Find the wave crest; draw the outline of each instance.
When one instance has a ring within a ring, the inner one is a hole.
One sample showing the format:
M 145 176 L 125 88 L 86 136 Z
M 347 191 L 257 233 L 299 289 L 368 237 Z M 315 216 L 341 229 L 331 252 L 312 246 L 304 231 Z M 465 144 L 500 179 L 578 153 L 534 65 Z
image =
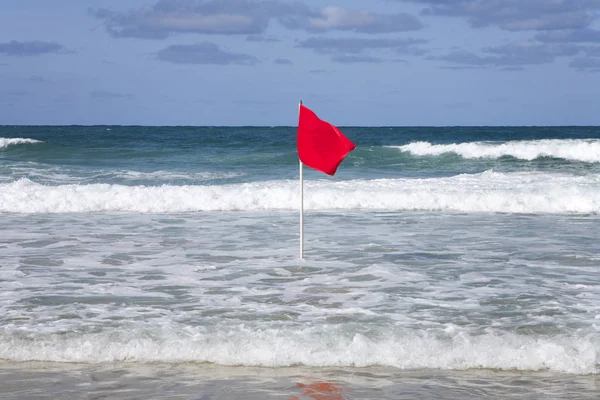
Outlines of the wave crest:
M 600 213 L 600 176 L 581 176 L 535 173 L 500 173 L 488 171 L 480 174 L 464 174 L 451 177 L 420 179 L 387 179 L 340 181 L 322 180 L 305 182 L 305 208 L 311 210 L 353 209 L 403 211 L 542 213 Z M 137 212 L 249 211 L 270 210 L 296 210 L 299 206 L 298 182 L 286 180 L 223 185 L 143 186 L 130 186 L 114 184 L 100 184 L 47 186 L 24 179 L 0 185 L 0 212 L 31 213 L 102 212 L 120 211 Z
M 508 156 L 529 161 L 543 157 L 549 157 L 575 161 L 593 163 L 600 162 L 600 139 L 545 139 L 529 141 L 512 141 L 500 143 L 490 142 L 476 142 L 447 144 L 443 145 L 420 141 L 401 146 L 391 146 L 418 156 L 436 156 L 446 153 L 455 153 L 464 158 L 485 158 L 496 159 L 504 156 Z
M 15 335 L 0 337 L 0 359 L 22 361 L 82 362 L 90 363 L 113 362 L 214 363 L 220 365 L 283 367 L 298 365 L 321 367 L 359 367 L 382 366 L 404 369 L 417 369 L 428 368 L 448 370 L 488 369 L 533 371 L 547 370 L 566 373 L 587 374 L 599 373 L 597 359 L 600 355 L 599 342 L 595 334 L 539 338 L 499 332 L 476 336 L 461 331 L 444 337 L 428 332 L 387 332 L 378 338 L 356 333 L 344 333 L 340 328 L 279 328 L 259 329 L 241 326 L 236 328 L 222 328 L 217 332 L 188 326 L 180 326 L 176 332 L 173 327 L 159 330 L 128 329 L 112 330 L 93 334 L 41 335 L 34 340 L 29 338 L 19 339 Z
M 24 138 L 0 138 L 0 149 L 4 149 L 12 145 L 27 144 L 40 143 L 42 142 L 34 139 Z

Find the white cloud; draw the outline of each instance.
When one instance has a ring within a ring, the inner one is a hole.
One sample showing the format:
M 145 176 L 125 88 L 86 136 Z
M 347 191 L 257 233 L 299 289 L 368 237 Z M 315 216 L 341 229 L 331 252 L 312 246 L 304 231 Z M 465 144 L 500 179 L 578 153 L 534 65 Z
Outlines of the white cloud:
M 340 7 L 332 6 L 324 8 L 319 16 L 309 18 L 309 24 L 312 29 L 319 30 L 344 29 L 354 29 L 370 25 L 376 22 L 373 14 L 365 11 L 350 11 Z

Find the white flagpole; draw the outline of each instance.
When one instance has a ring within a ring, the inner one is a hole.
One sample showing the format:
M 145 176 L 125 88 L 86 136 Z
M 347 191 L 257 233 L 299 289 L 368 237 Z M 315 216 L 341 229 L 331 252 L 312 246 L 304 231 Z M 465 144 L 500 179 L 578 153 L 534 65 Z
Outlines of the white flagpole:
M 303 164 L 300 160 L 299 164 L 300 174 L 300 259 L 303 259 L 303 243 L 304 239 L 303 218 L 303 208 L 304 210 L 303 201 Z
M 300 190 L 300 259 L 303 259 L 303 248 L 304 237 L 303 214 L 304 207 L 303 194 L 303 163 L 299 160 L 299 168 Z M 301 104 L 302 106 L 302 101 L 300 99 L 299 106 L 299 113 Z

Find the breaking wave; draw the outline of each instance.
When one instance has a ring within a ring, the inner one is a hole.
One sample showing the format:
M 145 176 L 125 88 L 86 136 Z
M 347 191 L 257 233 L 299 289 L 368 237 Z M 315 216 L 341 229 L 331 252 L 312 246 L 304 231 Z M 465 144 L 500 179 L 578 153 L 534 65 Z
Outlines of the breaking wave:
M 299 365 L 323 367 L 358 367 L 383 366 L 405 369 L 431 368 L 448 370 L 489 369 L 532 371 L 547 370 L 566 373 L 590 374 L 599 373 L 597 361 L 600 354 L 598 336 L 592 333 L 575 337 L 562 336 L 550 337 L 521 336 L 509 333 L 489 333 L 482 336 L 474 336 L 462 331 L 442 336 L 426 332 L 388 332 L 376 338 L 357 333 L 344 333 L 342 329 L 332 327 L 282 328 L 257 329 L 243 326 L 220 329 L 216 332 L 189 326 L 181 326 L 176 330 L 172 327 L 148 330 L 138 328 L 111 330 L 95 333 L 77 333 L 44 335 L 36 332 L 35 339 L 18 337 L 15 333 L 0 338 L 0 358 L 15 361 L 84 362 L 91 363 L 125 361 L 129 362 L 198 363 L 212 363 L 222 365 L 281 367 Z
M 403 211 L 492 212 L 517 213 L 600 213 L 600 175 L 578 176 L 541 173 L 502 173 L 487 171 L 479 174 L 463 174 L 451 177 L 416 179 L 407 178 L 341 181 L 321 180 L 305 182 L 305 208 L 314 210 L 353 209 Z M 31 213 L 104 212 L 109 211 L 146 212 L 241 211 L 278 210 L 296 210 L 299 203 L 298 181 L 281 180 L 222 185 L 193 185 L 131 186 L 115 184 L 72 184 L 52 186 L 39 184 L 23 178 L 0 186 L 0 212 Z
M 530 161 L 542 157 L 549 157 L 575 161 L 593 163 L 600 162 L 600 139 L 545 139 L 541 140 L 498 142 L 476 142 L 449 144 L 434 144 L 422 141 L 412 143 L 402 146 L 390 146 L 417 156 L 436 156 L 445 153 L 455 153 L 464 158 L 489 158 L 494 159 L 507 156 Z
M 24 138 L 0 138 L 0 150 L 12 145 L 27 144 L 40 143 L 42 142 L 34 139 Z

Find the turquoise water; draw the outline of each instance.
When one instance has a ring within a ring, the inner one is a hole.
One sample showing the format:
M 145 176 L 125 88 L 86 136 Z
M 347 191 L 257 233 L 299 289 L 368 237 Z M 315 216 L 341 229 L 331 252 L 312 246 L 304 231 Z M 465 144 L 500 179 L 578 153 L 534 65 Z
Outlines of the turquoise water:
M 305 168 L 305 260 L 299 260 L 299 189 L 294 127 L 52 127 L 2 126 L 0 130 L 0 340 L 1 374 L 15 384 L 0 391 L 5 398 L 37 398 L 54 382 L 61 381 L 50 398 L 79 398 L 89 393 L 129 398 L 124 388 L 141 393 L 151 385 L 154 398 L 190 395 L 190 387 L 214 398 L 276 398 L 300 397 L 312 380 L 324 380 L 340 387 L 342 398 L 414 398 L 415 394 L 450 399 L 461 393 L 476 398 L 596 398 L 600 368 L 600 247 L 600 129 L 595 127 L 553 127 L 341 128 L 357 146 L 332 177 Z M 218 388 L 224 379 L 237 389 L 226 395 Z M 166 384 L 175 378 L 169 371 L 179 371 L 180 390 Z M 81 376 L 100 384 L 79 387 Z M 204 384 L 193 384 L 194 376 L 202 376 Z

